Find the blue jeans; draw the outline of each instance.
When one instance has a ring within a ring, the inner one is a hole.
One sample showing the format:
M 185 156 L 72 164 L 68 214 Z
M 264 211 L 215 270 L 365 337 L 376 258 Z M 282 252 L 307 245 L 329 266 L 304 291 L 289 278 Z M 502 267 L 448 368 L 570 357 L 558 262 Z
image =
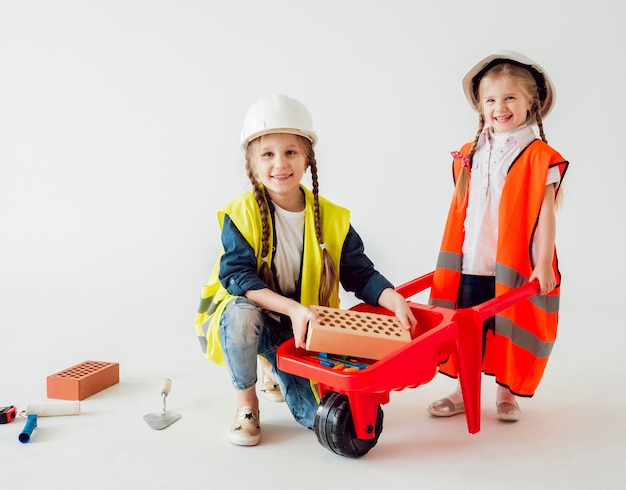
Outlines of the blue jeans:
M 297 422 L 309 428 L 313 428 L 315 412 L 318 405 L 308 379 L 286 373 L 277 369 L 276 351 L 279 345 L 294 336 L 289 318 L 268 312 L 243 296 L 239 296 L 228 304 L 221 319 L 220 326 L 221 344 L 234 388 L 238 390 L 245 390 L 255 386 L 257 379 L 257 355 L 261 355 L 271 364 L 275 382 L 279 384 L 285 401 Z

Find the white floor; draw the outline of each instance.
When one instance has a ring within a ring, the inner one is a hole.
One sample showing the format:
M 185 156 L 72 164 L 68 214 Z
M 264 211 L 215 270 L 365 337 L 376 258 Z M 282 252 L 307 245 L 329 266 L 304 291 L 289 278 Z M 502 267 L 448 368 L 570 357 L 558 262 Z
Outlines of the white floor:
M 91 359 L 120 363 L 120 383 L 84 400 L 80 416 L 41 417 L 29 443 L 17 441 L 26 419 L 21 418 L 0 427 L 0 461 L 2 489 L 124 489 L 138 487 L 148 489 L 251 488 L 382 488 L 389 484 L 396 488 L 463 489 L 475 488 L 538 489 L 552 488 L 593 489 L 626 488 L 626 433 L 624 421 L 626 410 L 622 375 L 615 375 L 611 383 L 602 383 L 612 372 L 585 373 L 584 362 L 570 345 L 557 350 L 536 397 L 522 400 L 523 420 L 513 424 L 499 423 L 494 416 L 494 386 L 491 378 L 484 378 L 481 432 L 470 436 L 463 415 L 447 419 L 434 419 L 424 412 L 428 403 L 449 391 L 454 382 L 440 375 L 424 386 L 392 393 L 390 403 L 384 406 L 384 428 L 376 446 L 360 460 L 337 456 L 318 444 L 314 433 L 293 422 L 285 404 L 261 400 L 263 439 L 259 446 L 251 448 L 232 446 L 225 435 L 233 414 L 233 405 L 226 370 L 204 361 L 192 335 L 177 335 L 179 340 L 164 339 L 145 344 L 145 351 L 118 346 L 118 358 Z M 45 377 L 84 360 L 73 343 L 45 336 L 28 346 L 22 332 L 19 343 L 3 344 L 29 347 L 4 353 L 0 404 L 14 404 L 22 411 L 27 403 L 46 401 Z M 167 404 L 168 411 L 180 413 L 183 418 L 162 431 L 152 430 L 143 419 L 144 414 L 161 410 L 160 389 L 163 378 L 171 377 L 173 385 Z M 104 343 L 103 351 L 115 352 L 113 341 Z M 72 359 L 61 365 L 61 358 Z

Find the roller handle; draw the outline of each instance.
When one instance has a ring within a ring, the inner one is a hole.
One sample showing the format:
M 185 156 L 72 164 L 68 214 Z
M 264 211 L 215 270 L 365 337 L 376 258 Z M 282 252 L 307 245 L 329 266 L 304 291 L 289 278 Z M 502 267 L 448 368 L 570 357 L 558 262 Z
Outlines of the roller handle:
M 27 416 L 27 421 L 22 432 L 19 434 L 18 438 L 20 442 L 25 443 L 29 442 L 31 435 L 33 431 L 37 426 L 37 414 L 32 414 Z

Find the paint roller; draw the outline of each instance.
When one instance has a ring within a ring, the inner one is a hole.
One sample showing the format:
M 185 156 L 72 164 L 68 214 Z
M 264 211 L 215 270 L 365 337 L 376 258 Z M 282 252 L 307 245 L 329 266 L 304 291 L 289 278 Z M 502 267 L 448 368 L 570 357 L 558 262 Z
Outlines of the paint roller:
M 26 415 L 36 414 L 40 417 L 51 416 L 59 416 L 76 415 L 80 414 L 80 401 L 64 401 L 62 402 L 36 403 L 27 405 L 25 411 Z

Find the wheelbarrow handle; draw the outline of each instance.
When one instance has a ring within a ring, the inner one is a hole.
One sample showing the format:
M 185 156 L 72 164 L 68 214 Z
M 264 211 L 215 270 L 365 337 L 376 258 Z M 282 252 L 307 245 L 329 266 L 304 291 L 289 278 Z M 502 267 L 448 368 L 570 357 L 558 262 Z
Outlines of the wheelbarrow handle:
M 477 306 L 473 307 L 473 310 L 478 313 L 482 321 L 493 316 L 497 313 L 513 305 L 536 295 L 540 292 L 540 286 L 539 281 L 534 280 L 500 295 Z
M 405 298 L 408 298 L 432 286 L 434 271 L 402 284 L 396 287 L 396 291 Z

